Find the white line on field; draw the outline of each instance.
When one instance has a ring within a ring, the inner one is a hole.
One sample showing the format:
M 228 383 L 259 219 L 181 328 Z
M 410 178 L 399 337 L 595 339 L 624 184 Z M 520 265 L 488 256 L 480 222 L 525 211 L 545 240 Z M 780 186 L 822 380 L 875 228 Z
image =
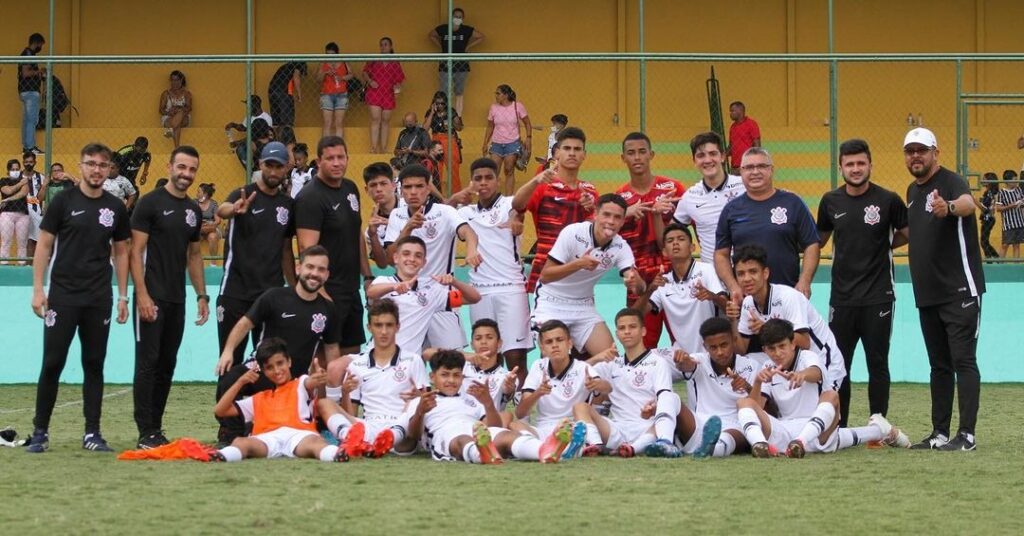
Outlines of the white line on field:
M 26 412 L 35 410 L 34 406 L 29 408 L 7 409 L 0 409 L 0 415 Z M 54 409 L 58 409 L 73 406 L 81 405 L 84 401 L 80 399 L 78 400 L 70 401 L 54 405 Z M 124 395 L 132 391 L 131 387 L 122 390 L 107 394 L 102 397 L 105 399 L 112 398 Z

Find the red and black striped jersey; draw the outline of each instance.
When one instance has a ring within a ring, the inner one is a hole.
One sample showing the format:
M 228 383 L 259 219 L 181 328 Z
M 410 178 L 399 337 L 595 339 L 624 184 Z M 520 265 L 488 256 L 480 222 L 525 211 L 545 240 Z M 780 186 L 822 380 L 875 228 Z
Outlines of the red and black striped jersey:
M 593 184 L 580 180 L 575 187 L 571 187 L 557 179 L 549 184 L 540 184 L 534 192 L 525 209 L 532 214 L 536 231 L 537 239 L 536 251 L 527 285 L 527 292 L 534 292 L 541 271 L 547 259 L 548 252 L 555 242 L 561 230 L 567 225 L 592 219 L 593 211 L 584 209 L 579 202 L 583 194 L 590 194 L 596 202 L 598 194 Z
M 636 268 L 646 283 L 650 283 L 664 268 L 668 268 L 670 264 L 662 254 L 654 228 L 654 217 L 661 217 L 666 226 L 672 222 L 672 212 L 665 214 L 657 214 L 650 212 L 640 219 L 627 219 L 618 233 L 629 245 L 633 252 Z M 652 187 L 646 194 L 638 194 L 628 182 L 615 192 L 623 197 L 628 206 L 643 202 L 653 202 L 663 197 L 678 198 L 684 193 L 685 187 L 678 181 L 663 176 L 655 176 Z M 629 296 L 631 301 L 635 296 Z

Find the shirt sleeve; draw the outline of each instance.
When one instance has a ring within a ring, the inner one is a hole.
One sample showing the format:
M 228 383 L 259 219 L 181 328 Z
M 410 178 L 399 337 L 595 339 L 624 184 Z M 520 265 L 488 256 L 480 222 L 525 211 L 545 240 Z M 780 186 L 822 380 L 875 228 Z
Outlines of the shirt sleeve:
M 673 216 L 674 220 L 683 225 L 688 225 L 691 221 L 691 219 L 688 211 L 686 205 L 685 193 L 683 193 L 684 198 L 677 203 L 675 211 Z
M 224 201 L 226 203 L 232 204 L 240 198 L 243 187 L 238 189 L 232 189 L 226 197 Z
M 518 115 L 518 119 L 522 119 L 527 117 L 528 113 L 526 107 L 521 103 L 517 102 L 515 107 Z
M 154 204 L 151 196 L 147 195 L 142 198 L 135 208 L 131 218 L 131 229 L 149 234 L 151 231 L 153 211 L 152 205 Z
M 767 383 L 761 383 L 761 391 L 762 395 L 771 396 L 771 382 Z M 771 368 L 775 364 L 769 360 L 762 365 L 759 370 L 755 372 L 755 376 L 763 369 Z
M 890 213 L 890 220 L 892 228 L 898 230 L 908 227 L 908 210 L 906 205 L 900 197 L 894 193 L 891 194 Z
M 324 220 L 324 212 L 320 204 L 318 196 L 308 194 L 306 195 L 299 195 L 295 202 L 295 224 L 296 228 L 320 231 L 322 228 Z
M 268 292 L 265 292 L 258 297 L 245 314 L 245 317 L 249 319 L 254 325 L 258 326 L 269 315 L 270 311 L 269 303 L 270 301 L 267 297 Z
M 430 386 L 430 383 L 424 362 L 418 355 L 415 358 L 411 360 L 411 378 L 415 384 L 416 388 L 422 389 Z
M 396 241 L 398 238 L 401 231 L 401 225 L 397 216 L 396 211 L 401 209 L 396 207 L 389 215 L 388 222 L 385 232 L 383 245 L 386 246 Z
M 657 313 L 661 311 L 664 307 L 663 288 L 665 287 L 659 287 L 651 294 L 649 298 L 649 302 L 652 308 L 652 312 Z
M 745 297 L 741 306 L 741 310 L 737 325 L 737 330 L 740 335 L 752 336 L 753 334 L 749 325 L 752 315 L 752 310 L 754 307 L 753 300 L 749 297 Z
M 547 184 L 541 183 L 534 191 L 530 198 L 526 207 L 526 211 L 531 212 L 536 218 L 536 213 L 539 208 L 541 202 L 547 191 Z
M 568 228 L 563 228 L 559 234 L 554 244 L 548 252 L 548 260 L 554 260 L 561 264 L 568 263 L 576 258 L 572 248 L 574 242 L 571 231 L 567 231 Z
M 492 121 L 492 123 L 495 119 L 495 114 L 496 106 L 497 105 L 493 104 L 489 107 L 487 117 L 488 121 Z
M 830 232 L 834 229 L 832 220 L 829 218 L 828 197 L 824 196 L 819 203 L 817 221 L 817 228 L 819 232 Z
M 583 363 L 585 371 L 585 376 L 588 375 L 592 378 L 603 378 L 610 377 L 610 374 L 608 374 L 607 369 L 601 370 L 588 364 L 584 361 Z
M 254 414 L 254 408 L 253 399 L 251 396 L 242 399 L 235 402 L 235 404 L 241 414 L 244 422 L 252 422 Z
M 135 196 L 138 192 L 134 185 L 126 177 L 122 182 L 127 195 L 127 197 Z
M 800 239 L 801 250 L 813 244 L 820 243 L 820 238 L 814 220 L 807 205 L 794 194 L 795 202 L 797 209 L 797 221 L 796 223 L 798 235 Z
M 631 248 L 623 240 L 623 246 L 620 253 L 616 257 L 616 265 L 620 273 L 621 273 L 631 268 L 635 267 L 635 258 Z
M 186 210 L 194 210 L 198 222 L 192 229 L 189 239 L 190 242 L 199 242 L 201 239 L 202 210 L 199 208 L 198 204 L 194 204 L 192 208 Z
M 44 230 L 53 235 L 57 234 L 65 213 L 66 197 L 58 194 L 51 201 L 40 223 L 40 229 Z M 4 254 L 8 253 L 5 250 Z
M 970 189 L 966 181 L 961 177 L 950 172 L 950 180 L 947 181 L 947 186 L 950 192 L 949 200 L 953 200 L 965 194 L 970 194 Z
M 730 226 L 730 208 L 734 203 L 735 199 L 725 205 L 720 215 L 716 230 L 716 249 L 722 249 L 731 248 L 733 245 Z
M 543 367 L 546 363 L 546 359 L 538 359 L 531 367 L 523 385 L 523 391 L 536 391 L 540 384 L 543 378 Z
M 336 344 L 341 342 L 341 331 L 342 331 L 338 325 L 338 316 L 335 311 L 335 307 L 328 302 L 328 307 L 326 307 L 326 320 L 324 330 L 322 334 L 322 339 L 325 344 Z
M 117 203 L 114 208 L 115 216 L 115 225 L 112 237 L 114 242 L 118 242 L 128 240 L 131 236 L 131 229 L 129 221 L 129 215 L 127 209 L 123 203 Z
M 655 389 L 655 394 L 657 395 L 664 391 L 671 392 L 673 391 L 672 384 L 672 378 L 671 371 L 668 364 L 663 359 L 657 359 L 653 377 L 653 382 Z
M 797 296 L 795 291 L 793 295 L 783 301 L 782 312 L 780 318 L 787 320 L 792 323 L 794 331 L 807 330 L 809 326 L 807 318 L 808 316 L 806 308 L 813 307 L 809 301 L 805 299 L 800 299 L 802 295 Z
M 710 268 L 710 274 L 702 272 L 702 283 L 707 290 L 713 294 L 721 294 L 726 292 L 725 289 L 713 268 Z

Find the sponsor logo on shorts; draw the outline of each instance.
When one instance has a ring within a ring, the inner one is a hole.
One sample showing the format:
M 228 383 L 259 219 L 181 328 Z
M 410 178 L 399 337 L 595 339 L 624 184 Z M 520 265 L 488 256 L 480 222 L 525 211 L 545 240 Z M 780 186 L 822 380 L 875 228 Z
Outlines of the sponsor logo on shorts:
M 216 309 L 216 314 L 217 322 L 221 324 L 224 320 L 224 316 L 225 310 L 223 306 L 217 306 Z
M 56 322 L 57 312 L 49 308 L 45 313 L 44 318 L 44 325 L 47 327 L 53 327 Z

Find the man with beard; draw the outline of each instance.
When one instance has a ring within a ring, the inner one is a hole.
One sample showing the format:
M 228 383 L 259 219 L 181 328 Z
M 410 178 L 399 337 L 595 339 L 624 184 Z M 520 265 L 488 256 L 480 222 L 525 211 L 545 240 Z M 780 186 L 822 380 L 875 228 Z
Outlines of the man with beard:
M 99 144 L 88 144 L 81 151 L 80 169 L 82 178 L 77 188 L 63 192 L 52 199 L 42 223 L 33 268 L 32 310 L 44 320 L 43 364 L 38 383 L 34 429 L 27 452 L 40 453 L 48 449 L 48 427 L 56 400 L 60 375 L 66 363 L 71 342 L 77 330 L 82 347 L 83 391 L 83 407 L 86 423 L 82 446 L 86 450 L 108 452 L 113 451 L 100 434 L 100 422 L 103 393 L 103 370 L 110 327 L 111 293 L 111 241 L 113 245 L 118 291 L 117 322 L 124 323 L 128 316 L 127 300 L 128 242 L 131 232 L 124 204 L 102 189 L 110 165 L 111 149 Z M 44 289 L 44 276 L 49 267 L 48 293 Z
M 347 147 L 342 137 L 326 136 L 319 141 L 317 149 L 318 167 L 317 175 L 299 194 L 295 201 L 295 220 L 297 240 L 300 252 L 313 245 L 321 245 L 327 250 L 332 270 L 323 287 L 334 304 L 337 315 L 337 325 L 341 331 L 340 342 L 342 355 L 358 353 L 360 345 L 366 341 L 363 326 L 363 305 L 358 291 L 360 274 L 366 284 L 373 280 L 367 258 L 366 244 L 362 237 L 359 190 L 353 181 L 344 177 L 348 163 Z M 358 263 L 353 261 L 358 250 Z
M 817 226 L 822 247 L 834 236 L 829 325 L 844 358 L 847 372 L 851 370 L 854 351 L 859 339 L 863 343 L 869 376 L 868 391 L 870 414 L 887 415 L 890 383 L 888 361 L 895 298 L 894 294 L 892 249 L 907 243 L 907 208 L 898 195 L 870 182 L 872 166 L 869 145 L 861 139 L 850 139 L 839 146 L 840 168 L 846 184 L 823 195 L 818 210 Z M 850 391 L 850 378 L 848 373 L 839 390 L 840 410 L 839 427 L 846 427 L 849 413 Z
M 431 142 L 429 134 L 426 129 L 418 125 L 416 113 L 409 112 L 404 116 L 403 121 L 404 129 L 399 132 L 394 149 L 394 154 L 399 160 L 400 164 L 399 168 L 418 162 L 427 157 Z
M 911 448 L 954 451 L 975 449 L 975 427 L 979 405 L 980 381 L 976 355 L 981 313 L 981 296 L 986 289 L 982 270 L 974 203 L 968 184 L 962 177 L 939 165 L 937 142 L 933 132 L 917 127 L 906 135 L 904 145 L 905 164 L 915 180 L 908 185 L 906 198 L 908 203 L 908 228 L 913 240 L 909 246 L 910 273 L 923 336 L 931 367 L 932 433 Z M 959 402 L 960 426 L 956 438 L 949 438 L 954 392 Z
M 334 307 L 320 292 L 329 275 L 329 252 L 321 246 L 315 245 L 300 252 L 298 267 L 298 284 L 290 288 L 284 287 L 272 288 L 262 293 L 234 326 L 227 338 L 215 371 L 219 378 L 217 390 L 218 400 L 249 368 L 248 363 L 232 366 L 236 349 L 253 329 L 257 329 L 257 340 L 279 337 L 285 341 L 289 350 L 292 374 L 296 377 L 309 373 L 312 362 L 322 352 L 329 362 L 339 357 L 339 341 L 340 333 L 335 324 L 337 317 Z M 235 437 L 244 435 L 244 422 L 239 418 L 221 418 L 221 429 L 218 435 L 219 442 L 229 445 Z M 274 387 L 264 376 L 260 380 L 241 391 L 238 396 L 248 396 Z
M 130 263 L 135 292 L 135 335 L 134 416 L 139 433 L 138 449 L 151 449 L 169 443 L 162 429 L 163 416 L 171 386 L 185 321 L 185 294 L 184 281 L 186 266 L 197 297 L 198 313 L 196 325 L 201 326 L 207 321 L 209 299 L 205 286 L 202 255 L 200 249 L 199 205 L 186 194 L 196 175 L 199 164 L 199 153 L 194 147 L 182 145 L 172 152 L 168 167 L 169 179 L 166 185 L 151 192 L 140 200 L 132 217 L 132 237 Z
M 282 286 L 286 280 L 293 287 L 295 283 L 295 267 L 291 242 L 294 233 L 293 200 L 278 188 L 287 175 L 288 151 L 284 144 L 272 141 L 264 147 L 260 156 L 260 173 L 255 182 L 230 193 L 218 209 L 218 215 L 229 222 L 224 247 L 224 270 L 217 302 L 216 312 L 220 352 L 223 353 L 228 335 L 237 322 L 265 290 Z M 232 365 L 241 364 L 246 345 L 240 343 L 235 349 Z

